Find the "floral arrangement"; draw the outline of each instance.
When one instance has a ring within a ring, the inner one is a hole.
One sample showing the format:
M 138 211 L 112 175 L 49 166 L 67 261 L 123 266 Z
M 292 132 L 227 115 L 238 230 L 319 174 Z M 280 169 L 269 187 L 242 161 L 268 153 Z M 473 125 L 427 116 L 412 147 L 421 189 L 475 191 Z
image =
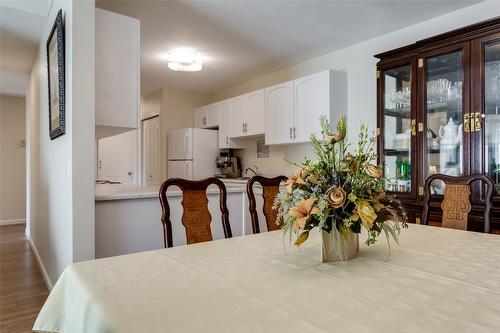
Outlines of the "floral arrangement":
M 398 201 L 386 195 L 384 188 L 384 177 L 380 167 L 371 163 L 378 157 L 374 151 L 376 141 L 374 137 L 369 138 L 367 127 L 362 123 L 357 146 L 353 154 L 349 153 L 349 145 L 345 143 L 346 133 L 346 119 L 342 115 L 337 126 L 337 133 L 331 133 L 329 123 L 325 116 L 321 118 L 322 140 L 313 135 L 311 139 L 314 152 L 318 159 L 313 161 L 306 158 L 301 164 L 293 163 L 297 168 L 278 195 L 274 206 L 278 213 L 278 221 L 282 219 L 285 234 L 289 233 L 291 242 L 293 234 L 297 235 L 294 244 L 298 246 L 308 239 L 309 233 L 314 227 L 332 234 L 338 231 L 342 236 L 348 232 L 361 233 L 362 227 L 368 231 L 367 246 L 374 243 L 383 231 L 389 244 L 391 238 L 397 243 L 402 227 L 407 227 L 407 213 Z

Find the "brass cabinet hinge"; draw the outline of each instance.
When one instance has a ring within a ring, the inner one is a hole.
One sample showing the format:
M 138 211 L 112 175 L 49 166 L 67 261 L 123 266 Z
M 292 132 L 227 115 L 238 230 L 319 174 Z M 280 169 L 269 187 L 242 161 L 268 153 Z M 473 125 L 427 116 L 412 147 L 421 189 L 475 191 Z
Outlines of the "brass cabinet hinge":
M 424 130 L 424 126 L 422 122 L 419 122 L 418 125 L 418 130 L 419 132 L 423 132 Z
M 376 136 L 380 136 L 381 132 L 380 128 L 378 126 L 376 129 Z
M 472 118 L 467 112 L 464 116 L 463 124 L 463 128 L 465 132 L 470 132 L 470 119 Z
M 424 66 L 424 62 L 423 58 L 419 58 L 418 61 L 418 68 L 422 68 Z
M 419 196 L 423 196 L 424 194 L 424 188 L 423 186 L 419 186 L 418 189 L 418 194 Z
M 376 78 L 379 79 L 380 77 L 380 73 L 381 75 L 380 70 L 377 70 L 376 73 Z
M 415 218 L 415 223 L 417 224 L 421 224 L 421 219 L 419 218 Z
M 479 113 L 479 112 L 472 115 L 471 114 L 470 118 L 473 118 L 474 126 L 475 127 L 471 128 L 471 131 L 481 131 L 481 122 L 482 118 L 485 118 L 485 114 Z
M 411 121 L 411 126 L 410 131 L 411 129 L 411 134 L 412 136 L 416 136 L 416 121 L 417 120 L 413 119 Z

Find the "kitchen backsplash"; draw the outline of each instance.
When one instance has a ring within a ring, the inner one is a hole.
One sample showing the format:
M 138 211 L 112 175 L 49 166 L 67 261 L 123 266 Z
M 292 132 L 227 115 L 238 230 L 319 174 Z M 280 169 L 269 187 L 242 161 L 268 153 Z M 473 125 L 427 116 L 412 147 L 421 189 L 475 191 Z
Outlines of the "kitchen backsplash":
M 257 149 L 257 141 L 262 139 L 262 137 L 258 137 L 245 140 L 243 142 L 245 149 L 235 150 L 234 155 L 240 158 L 242 165 L 242 172 L 248 167 L 257 166 L 264 176 L 271 176 L 284 175 L 288 176 L 294 168 L 289 162 L 300 162 L 306 157 L 311 158 L 313 154 L 311 144 L 307 143 L 283 145 L 273 145 L 269 146 L 268 158 L 258 158 Z

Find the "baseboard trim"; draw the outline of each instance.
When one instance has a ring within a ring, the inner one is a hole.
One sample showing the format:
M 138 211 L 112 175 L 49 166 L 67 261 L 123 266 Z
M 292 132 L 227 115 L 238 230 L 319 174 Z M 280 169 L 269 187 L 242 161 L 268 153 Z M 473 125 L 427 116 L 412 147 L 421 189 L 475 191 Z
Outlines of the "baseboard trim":
M 11 225 L 21 224 L 25 224 L 26 223 L 26 219 L 8 219 L 4 220 L 0 220 L 0 226 Z
M 33 239 L 29 239 L 30 246 L 34 254 L 39 267 L 42 273 L 42 275 L 49 292 L 53 289 L 53 285 L 45 268 L 40 257 L 35 245 L 32 240 Z

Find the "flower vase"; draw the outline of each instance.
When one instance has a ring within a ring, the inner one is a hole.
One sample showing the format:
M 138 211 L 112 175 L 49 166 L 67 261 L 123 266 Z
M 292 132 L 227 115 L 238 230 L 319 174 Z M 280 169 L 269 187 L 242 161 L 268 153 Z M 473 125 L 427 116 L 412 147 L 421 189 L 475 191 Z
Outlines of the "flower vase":
M 334 229 L 332 234 L 323 230 L 322 232 L 321 244 L 322 242 L 321 255 L 322 263 L 329 262 L 346 261 L 357 257 L 359 250 L 359 234 L 355 233 L 350 230 L 341 234 L 338 230 Z

